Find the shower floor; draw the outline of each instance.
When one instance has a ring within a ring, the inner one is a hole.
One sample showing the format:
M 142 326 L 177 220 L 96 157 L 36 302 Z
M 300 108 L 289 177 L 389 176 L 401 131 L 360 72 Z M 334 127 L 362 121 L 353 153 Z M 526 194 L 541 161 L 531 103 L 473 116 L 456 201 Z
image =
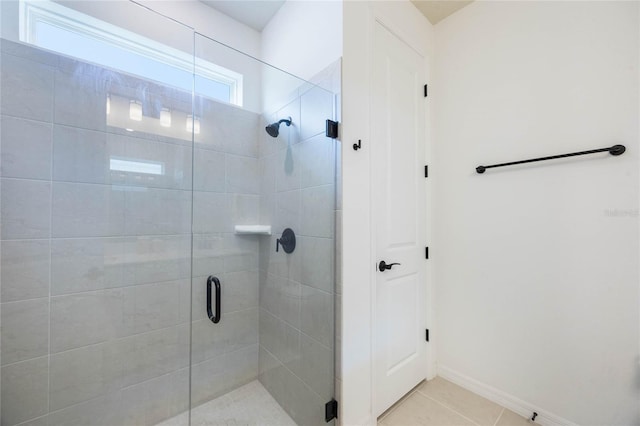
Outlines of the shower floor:
M 296 424 L 269 393 L 259 381 L 255 380 L 247 384 L 215 399 L 192 409 L 191 426 L 235 426 L 239 425 L 254 426 L 296 426 Z M 183 426 L 188 424 L 188 413 L 184 413 L 157 424 L 155 426 Z

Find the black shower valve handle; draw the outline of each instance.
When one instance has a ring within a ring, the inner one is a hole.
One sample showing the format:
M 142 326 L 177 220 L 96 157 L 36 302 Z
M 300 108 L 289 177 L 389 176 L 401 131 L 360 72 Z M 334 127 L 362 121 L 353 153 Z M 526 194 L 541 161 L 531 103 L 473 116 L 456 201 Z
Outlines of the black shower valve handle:
M 290 228 L 286 228 L 283 232 L 281 237 L 276 239 L 276 252 L 279 252 L 279 248 L 282 247 L 286 254 L 292 253 L 295 249 L 296 245 L 296 239 L 294 231 Z

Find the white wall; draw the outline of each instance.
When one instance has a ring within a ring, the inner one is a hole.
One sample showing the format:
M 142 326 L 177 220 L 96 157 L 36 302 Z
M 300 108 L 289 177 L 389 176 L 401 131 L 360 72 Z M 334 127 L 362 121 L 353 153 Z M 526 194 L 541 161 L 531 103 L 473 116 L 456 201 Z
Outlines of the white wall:
M 436 239 L 432 257 L 436 265 L 439 374 L 491 392 L 487 385 L 504 393 L 506 403 L 545 411 L 537 420 L 550 423 L 552 414 L 579 424 L 640 424 L 639 275 L 638 224 L 639 4 L 635 2 L 475 2 L 435 26 L 437 56 L 434 92 L 436 108 L 436 164 L 432 172 L 439 179 L 434 202 Z M 475 174 L 475 166 L 607 146 L 624 143 L 628 151 L 619 158 L 606 154 L 487 171 L 484 175 Z
M 342 266 L 343 270 L 342 303 L 342 350 L 341 422 L 345 425 L 375 425 L 377 420 L 373 414 L 372 351 L 372 292 L 374 285 L 375 262 L 371 248 L 372 225 L 370 212 L 371 174 L 373 169 L 371 158 L 370 124 L 369 104 L 370 106 L 372 52 L 375 47 L 373 41 L 373 31 L 375 20 L 379 20 L 429 60 L 433 57 L 433 27 L 409 1 L 345 1 L 343 5 L 343 47 L 344 51 L 342 65 L 342 125 L 343 227 Z M 355 151 L 351 147 L 358 139 L 362 139 L 362 149 Z M 430 375 L 427 365 L 425 375 Z
M 342 56 L 342 1 L 335 0 L 317 1 L 312 0 L 296 1 L 290 1 L 285 3 L 262 31 L 261 50 L 261 59 L 268 63 L 306 80 L 312 77 Z

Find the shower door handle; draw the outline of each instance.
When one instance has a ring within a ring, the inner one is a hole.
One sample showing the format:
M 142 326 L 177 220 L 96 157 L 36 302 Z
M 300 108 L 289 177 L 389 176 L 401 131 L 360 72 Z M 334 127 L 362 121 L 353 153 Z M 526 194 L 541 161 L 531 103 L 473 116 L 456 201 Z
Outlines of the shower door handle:
M 214 323 L 218 323 L 221 318 L 221 289 L 220 282 L 218 278 L 214 276 L 209 276 L 207 280 L 207 310 L 208 318 Z M 213 315 L 212 310 L 212 282 L 215 286 L 215 309 L 216 313 L 217 314 Z

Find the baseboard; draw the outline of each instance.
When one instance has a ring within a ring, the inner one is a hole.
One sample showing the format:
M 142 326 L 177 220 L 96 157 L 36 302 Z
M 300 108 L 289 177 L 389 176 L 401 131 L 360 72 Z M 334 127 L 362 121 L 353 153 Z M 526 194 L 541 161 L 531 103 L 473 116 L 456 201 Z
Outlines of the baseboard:
M 445 366 L 439 365 L 437 375 L 504 407 L 526 418 L 530 418 L 535 411 L 538 414 L 534 422 L 543 426 L 577 426 L 576 424 L 541 408 L 478 381 Z

